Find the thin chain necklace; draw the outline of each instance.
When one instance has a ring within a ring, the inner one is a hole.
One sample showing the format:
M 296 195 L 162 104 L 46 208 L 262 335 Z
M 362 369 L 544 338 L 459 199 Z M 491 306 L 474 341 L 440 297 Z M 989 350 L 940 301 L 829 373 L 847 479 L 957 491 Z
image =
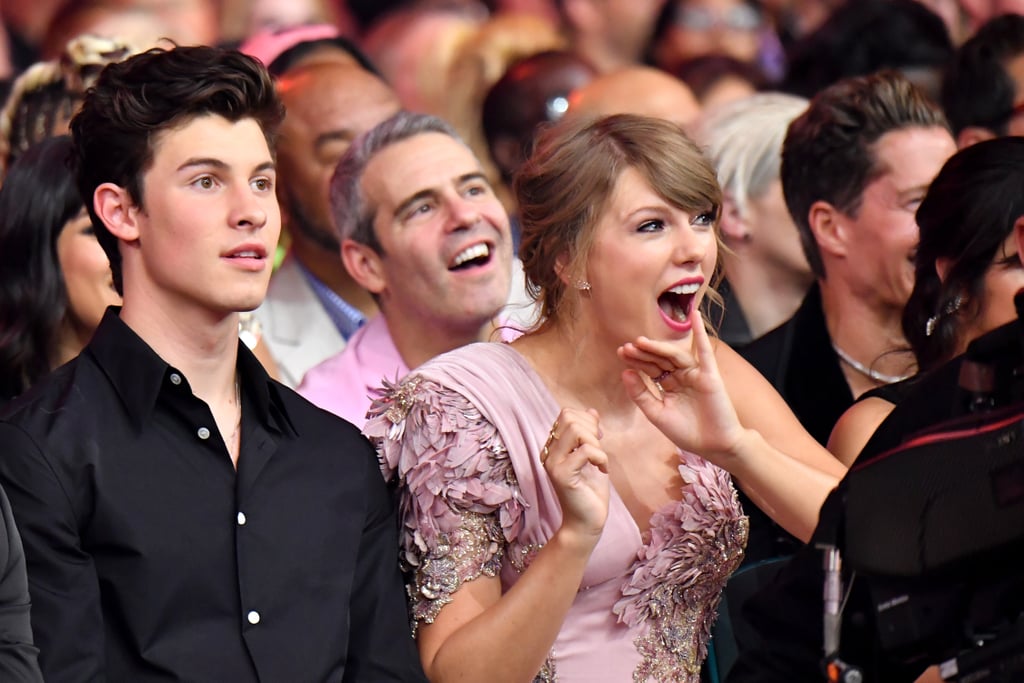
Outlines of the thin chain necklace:
M 844 351 L 833 342 L 831 346 L 840 359 L 856 371 L 876 382 L 886 384 L 890 384 L 908 379 L 913 374 L 899 375 L 890 375 L 879 372 L 859 362 Z
M 236 405 L 238 409 L 238 419 L 230 438 L 231 442 L 230 448 L 236 443 L 239 436 L 242 417 L 242 411 L 239 379 L 236 374 L 234 386 L 235 386 L 235 393 Z

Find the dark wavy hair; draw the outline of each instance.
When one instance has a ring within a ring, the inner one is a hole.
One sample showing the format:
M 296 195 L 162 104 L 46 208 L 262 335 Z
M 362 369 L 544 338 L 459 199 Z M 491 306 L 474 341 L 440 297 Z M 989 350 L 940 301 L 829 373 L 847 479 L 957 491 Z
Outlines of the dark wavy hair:
M 69 136 L 59 136 L 41 142 L 25 151 L 12 166 L 0 191 L 0 399 L 11 398 L 20 394 L 49 371 L 56 355 L 59 329 L 67 311 L 68 299 L 57 253 L 57 241 L 65 225 L 79 214 L 83 207 L 68 161 L 73 151 Z
M 1007 70 L 1007 63 L 1024 52 L 1024 17 L 1017 14 L 1006 14 L 991 19 L 960 47 L 947 67 L 942 84 L 942 103 L 955 135 L 968 126 L 985 127 L 998 135 L 1005 135 L 1017 96 L 1017 85 Z
M 912 127 L 949 127 L 942 111 L 905 77 L 896 71 L 883 71 L 876 74 L 839 81 L 816 95 L 805 112 L 790 124 L 783 146 L 781 168 L 783 191 L 787 207 L 799 231 L 802 246 L 812 271 L 818 279 L 826 277 L 822 256 L 809 222 L 810 207 L 817 201 L 825 201 L 848 215 L 857 216 L 865 187 L 886 171 L 876 157 L 875 143 L 887 133 Z
M 948 160 L 932 183 L 916 214 L 921 235 L 915 265 L 915 285 L 904 310 L 902 321 L 904 333 L 916 357 L 920 371 L 929 370 L 953 357 L 961 347 L 963 321 L 977 318 L 987 303 L 983 299 L 984 276 L 997 258 L 1000 247 L 1013 232 L 1014 224 L 1024 213 L 1024 137 L 1007 137 L 985 141 L 963 149 Z M 951 264 L 944 281 L 940 280 L 935 264 L 938 259 L 947 259 Z
M 259 61 L 234 50 L 204 46 L 189 46 L 167 50 L 156 48 L 104 68 L 94 87 L 88 91 L 79 112 L 72 120 L 70 126 L 75 145 L 75 160 L 78 188 L 86 202 L 97 236 L 110 261 L 115 287 L 122 294 L 121 260 L 117 240 L 96 215 L 91 200 L 98 185 L 110 182 L 126 189 L 135 205 L 144 208 L 142 176 L 152 163 L 155 147 L 161 133 L 204 115 L 218 115 L 232 122 L 252 118 L 258 123 L 272 152 L 277 131 L 285 111 L 275 92 L 271 78 Z

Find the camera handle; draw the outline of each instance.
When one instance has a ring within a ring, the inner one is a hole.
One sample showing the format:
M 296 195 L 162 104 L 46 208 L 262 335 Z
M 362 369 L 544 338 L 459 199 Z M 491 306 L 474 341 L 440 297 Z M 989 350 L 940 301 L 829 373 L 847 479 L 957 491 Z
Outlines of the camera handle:
M 858 668 L 842 661 L 839 657 L 840 635 L 843 605 L 842 559 L 838 548 L 833 545 L 818 546 L 824 551 L 824 604 L 823 623 L 824 663 L 827 683 L 863 683 L 864 679 L 863 672 Z

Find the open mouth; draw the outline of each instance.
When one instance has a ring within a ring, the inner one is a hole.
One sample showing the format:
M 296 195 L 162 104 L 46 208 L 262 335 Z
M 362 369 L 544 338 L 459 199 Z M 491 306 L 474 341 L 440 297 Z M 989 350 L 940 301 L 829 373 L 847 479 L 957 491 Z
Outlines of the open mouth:
M 689 318 L 697 293 L 700 288 L 700 282 L 693 282 L 682 284 L 678 284 L 662 293 L 658 298 L 658 306 L 668 319 L 677 323 L 685 323 Z
M 448 271 L 464 271 L 483 266 L 490 262 L 492 255 L 491 247 L 486 243 L 477 243 L 466 248 L 456 254 L 449 264 Z

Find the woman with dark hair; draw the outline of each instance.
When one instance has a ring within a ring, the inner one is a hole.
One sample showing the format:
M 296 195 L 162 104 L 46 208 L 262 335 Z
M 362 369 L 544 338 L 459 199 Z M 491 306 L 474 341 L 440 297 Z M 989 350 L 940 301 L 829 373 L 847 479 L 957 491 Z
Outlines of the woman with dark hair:
M 1024 267 L 1017 249 L 1017 233 L 1024 230 L 1024 137 L 1005 137 L 985 141 L 963 149 L 948 160 L 931 185 L 915 216 L 921 234 L 915 260 L 915 284 L 903 313 L 903 332 L 915 356 L 919 372 L 926 372 L 961 354 L 972 340 L 1016 318 L 1013 296 L 1024 286 Z M 871 392 L 846 412 L 834 428 L 828 447 L 845 464 L 851 464 L 874 431 L 898 401 L 902 390 L 897 384 L 880 392 Z
M 89 339 L 107 306 L 121 303 L 113 286 L 109 263 L 93 232 L 68 164 L 71 151 L 70 137 L 61 136 L 44 141 L 26 151 L 11 168 L 0 191 L 0 364 L 0 399 L 16 397 L 48 372 L 77 355 Z

